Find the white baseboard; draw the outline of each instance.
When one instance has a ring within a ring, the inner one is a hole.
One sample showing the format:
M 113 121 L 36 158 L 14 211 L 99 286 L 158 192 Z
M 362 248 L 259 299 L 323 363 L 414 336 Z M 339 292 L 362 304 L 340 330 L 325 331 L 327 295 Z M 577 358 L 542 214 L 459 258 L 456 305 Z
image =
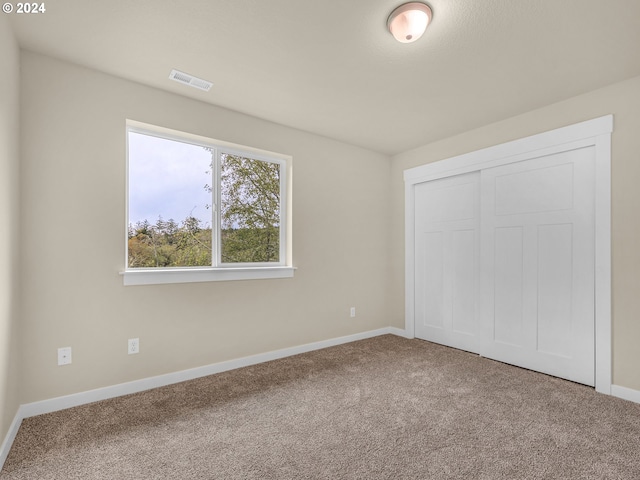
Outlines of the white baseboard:
M 27 404 L 20 406 L 20 412 L 23 418 L 44 414 L 94 402 L 104 400 L 173 384 L 231 370 L 329 347 L 387 334 L 401 334 L 405 331 L 391 327 L 379 329 L 278 350 L 181 371 L 83 392 Z
M 169 385 L 235 369 L 308 352 L 387 334 L 391 334 L 406 338 L 413 338 L 405 330 L 394 327 L 387 327 L 379 329 L 360 333 L 273 351 L 186 370 L 125 383 L 47 400 L 21 405 L 0 448 L 0 471 L 3 466 L 23 419 L 34 416 L 86 404 Z M 640 404 L 640 391 L 612 384 L 611 395 Z
M 23 419 L 34 416 L 53 412 L 73 407 L 169 385 L 214 374 L 308 352 L 387 334 L 392 334 L 406 338 L 405 331 L 394 327 L 386 327 L 379 329 L 360 333 L 254 355 L 200 367 L 111 386 L 31 403 L 20 406 L 13 422 L 0 448 L 0 469 L 2 468 Z
M 636 403 L 640 403 L 640 391 L 616 385 L 611 385 L 611 395 L 619 398 L 631 401 Z
M 406 330 L 394 327 L 387 327 L 388 333 L 405 338 L 410 339 L 416 338 L 413 336 L 408 334 Z
M 1 470 L 8 455 L 17 434 L 23 418 L 20 414 L 20 408 L 14 418 L 9 428 L 9 430 L 0 448 L 0 470 Z

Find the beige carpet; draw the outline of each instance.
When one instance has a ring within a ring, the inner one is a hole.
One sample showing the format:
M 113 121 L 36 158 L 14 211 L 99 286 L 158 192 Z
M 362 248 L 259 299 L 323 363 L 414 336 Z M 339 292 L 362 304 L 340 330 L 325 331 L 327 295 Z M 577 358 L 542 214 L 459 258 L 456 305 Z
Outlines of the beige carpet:
M 383 336 L 132 395 L 24 420 L 1 475 L 0 480 L 37 479 L 533 479 L 640 479 L 640 405 L 595 393 L 592 389 L 426 342 Z

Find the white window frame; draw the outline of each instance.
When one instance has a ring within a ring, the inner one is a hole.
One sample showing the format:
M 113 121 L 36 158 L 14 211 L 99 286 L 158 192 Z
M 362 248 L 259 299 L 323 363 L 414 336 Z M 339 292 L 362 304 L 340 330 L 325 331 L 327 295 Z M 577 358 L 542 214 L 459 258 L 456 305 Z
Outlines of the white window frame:
M 286 278 L 293 277 L 291 234 L 291 200 L 290 196 L 291 156 L 280 154 L 147 124 L 127 119 L 126 126 L 126 217 L 124 270 L 120 272 L 123 277 L 123 285 L 141 285 L 263 279 Z M 128 268 L 129 185 L 129 151 L 128 138 L 130 132 L 153 136 L 160 138 L 209 148 L 213 149 L 212 188 L 212 266 L 184 267 Z M 244 263 L 222 263 L 220 246 L 221 236 L 221 223 L 220 214 L 221 196 L 220 187 L 221 183 L 220 158 L 223 153 L 240 156 L 254 160 L 264 161 L 280 165 L 280 214 L 279 237 L 279 262 Z

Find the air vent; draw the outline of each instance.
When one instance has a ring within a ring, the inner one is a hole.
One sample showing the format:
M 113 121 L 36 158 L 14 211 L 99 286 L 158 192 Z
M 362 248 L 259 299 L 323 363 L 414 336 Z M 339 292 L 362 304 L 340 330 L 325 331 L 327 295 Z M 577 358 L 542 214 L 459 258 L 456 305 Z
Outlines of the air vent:
M 206 91 L 209 91 L 213 84 L 206 80 L 198 78 L 186 73 L 173 69 L 170 74 L 169 78 L 177 82 Z

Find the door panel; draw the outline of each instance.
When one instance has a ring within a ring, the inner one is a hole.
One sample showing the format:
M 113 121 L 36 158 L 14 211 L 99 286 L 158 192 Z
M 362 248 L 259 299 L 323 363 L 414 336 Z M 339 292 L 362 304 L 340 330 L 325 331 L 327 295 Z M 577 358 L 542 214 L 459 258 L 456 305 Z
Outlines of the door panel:
M 452 327 L 453 331 L 469 335 L 474 335 L 477 328 L 476 322 L 477 316 L 476 310 L 477 302 L 477 260 L 476 256 L 478 239 L 476 229 L 452 231 L 452 273 Z
M 523 232 L 521 227 L 502 227 L 495 229 L 494 236 L 495 251 L 494 258 L 494 291 L 493 320 L 494 324 L 493 333 L 493 341 L 521 347 L 525 338 L 523 329 L 524 301 Z
M 481 322 L 483 331 L 481 355 L 594 386 L 595 345 L 594 340 L 594 177 L 595 155 L 593 146 L 483 170 L 481 176 Z
M 479 192 L 479 173 L 475 172 L 416 185 L 415 190 L 415 293 L 415 335 L 420 338 L 470 351 L 477 352 L 478 314 Z
M 495 179 L 495 215 L 510 215 L 527 213 L 546 212 L 568 209 L 572 208 L 573 200 L 573 163 L 567 163 L 563 165 L 535 168 L 525 171 L 513 171 L 515 163 L 505 168 L 510 172 L 497 175 Z
M 572 250 L 573 240 L 573 225 L 569 224 L 547 225 L 538 227 L 538 283 L 537 287 L 538 317 L 538 351 L 558 355 L 569 358 L 571 354 L 571 327 L 573 287 L 573 254 Z
M 443 294 L 444 282 L 443 267 L 444 251 L 443 232 L 421 232 L 416 240 L 417 251 L 416 256 L 418 264 L 417 275 L 421 282 L 421 288 L 416 292 L 417 306 L 417 318 L 421 319 L 424 326 L 428 326 L 440 328 L 444 327 L 444 301 Z

